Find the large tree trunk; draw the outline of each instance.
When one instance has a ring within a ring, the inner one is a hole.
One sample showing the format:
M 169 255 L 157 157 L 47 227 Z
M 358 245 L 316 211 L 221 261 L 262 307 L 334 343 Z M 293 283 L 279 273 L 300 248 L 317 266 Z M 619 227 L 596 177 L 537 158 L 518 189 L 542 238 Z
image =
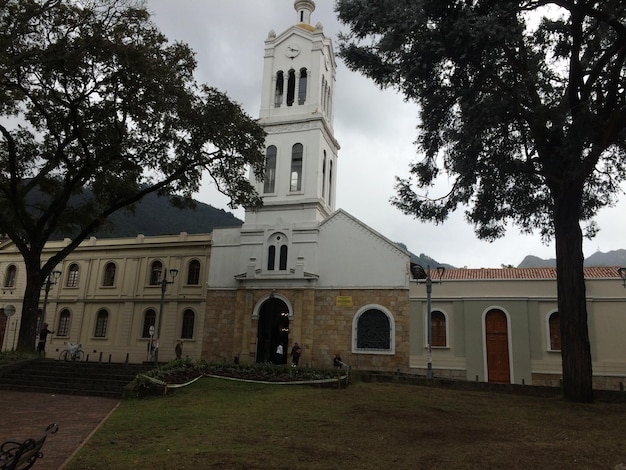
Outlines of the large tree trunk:
M 40 265 L 40 257 L 32 255 L 24 258 L 26 269 L 27 280 L 23 302 L 21 321 L 17 346 L 17 351 L 27 353 L 35 352 L 36 347 L 37 329 L 37 319 L 43 276 Z
M 581 189 L 573 184 L 563 190 L 555 199 L 554 222 L 556 246 L 557 278 L 558 306 L 560 321 L 562 365 L 563 379 L 563 394 L 565 399 L 577 402 L 593 402 L 591 353 L 588 332 L 585 284 L 583 265 L 584 259 L 582 247 L 583 236 L 580 226 L 580 218 L 582 199 Z

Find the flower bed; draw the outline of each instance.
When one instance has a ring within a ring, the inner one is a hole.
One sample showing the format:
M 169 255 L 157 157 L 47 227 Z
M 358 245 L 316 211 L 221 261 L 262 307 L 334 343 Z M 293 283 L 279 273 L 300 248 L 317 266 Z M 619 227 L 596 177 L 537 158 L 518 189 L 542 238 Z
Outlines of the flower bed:
M 134 394 L 138 396 L 161 395 L 204 376 L 221 377 L 232 379 L 270 383 L 283 383 L 321 385 L 328 384 L 345 386 L 347 382 L 347 375 L 345 370 L 339 369 L 324 369 L 305 367 L 291 367 L 286 365 L 262 364 L 249 364 L 241 365 L 230 363 L 213 363 L 201 362 L 195 363 L 187 359 L 174 361 L 140 376 L 133 385 Z

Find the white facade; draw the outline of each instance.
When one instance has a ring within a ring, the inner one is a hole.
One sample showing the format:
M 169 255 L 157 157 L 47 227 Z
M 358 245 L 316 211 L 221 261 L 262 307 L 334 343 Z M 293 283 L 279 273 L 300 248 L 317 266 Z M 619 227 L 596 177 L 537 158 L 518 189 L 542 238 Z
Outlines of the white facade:
M 256 183 L 256 190 L 263 196 L 264 206 L 259 212 L 246 211 L 244 225 L 240 228 L 216 229 L 213 234 L 209 288 L 234 288 L 240 285 L 263 287 L 307 287 L 408 288 L 408 253 L 344 211 L 335 211 L 336 178 L 339 145 L 333 134 L 333 110 L 336 66 L 331 40 L 324 36 L 322 24 L 314 26 L 308 24 L 316 5 L 311 0 L 297 0 L 294 4 L 297 14 L 297 23 L 278 35 L 272 30 L 265 41 L 265 47 L 261 105 L 259 122 L 267 132 L 265 181 Z

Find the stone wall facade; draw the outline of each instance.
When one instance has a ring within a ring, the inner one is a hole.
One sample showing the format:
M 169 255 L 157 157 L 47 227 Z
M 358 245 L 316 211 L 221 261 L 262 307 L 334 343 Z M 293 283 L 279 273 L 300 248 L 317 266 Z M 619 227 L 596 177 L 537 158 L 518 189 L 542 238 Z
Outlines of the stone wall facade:
M 207 300 L 207 313 L 205 323 L 202 352 L 202 358 L 211 361 L 232 361 L 237 355 L 242 363 L 256 363 L 258 320 L 258 307 L 271 295 L 278 296 L 286 301 L 291 307 L 289 322 L 289 340 L 286 350 L 290 350 L 294 342 L 298 342 L 302 349 L 301 364 L 317 367 L 332 367 L 334 355 L 339 354 L 344 362 L 357 369 L 384 371 L 409 371 L 409 322 L 408 289 L 320 289 L 310 288 L 276 289 L 242 288 L 230 290 L 209 290 Z M 353 321 L 357 313 L 368 306 L 372 308 L 383 307 L 393 316 L 395 354 L 354 351 Z

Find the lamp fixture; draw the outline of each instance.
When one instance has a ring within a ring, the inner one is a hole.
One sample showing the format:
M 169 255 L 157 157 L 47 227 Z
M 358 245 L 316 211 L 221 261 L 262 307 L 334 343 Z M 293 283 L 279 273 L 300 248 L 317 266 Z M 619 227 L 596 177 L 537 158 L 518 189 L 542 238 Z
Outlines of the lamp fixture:
M 445 267 L 439 265 L 436 269 L 436 278 L 434 281 L 431 275 L 431 268 L 427 264 L 426 269 L 418 263 L 411 263 L 411 272 L 418 283 L 424 282 L 426 286 L 427 300 L 427 342 L 426 346 L 427 354 L 427 378 L 432 379 L 434 376 L 432 366 L 432 317 L 431 298 L 433 282 L 441 283 L 445 271 Z

